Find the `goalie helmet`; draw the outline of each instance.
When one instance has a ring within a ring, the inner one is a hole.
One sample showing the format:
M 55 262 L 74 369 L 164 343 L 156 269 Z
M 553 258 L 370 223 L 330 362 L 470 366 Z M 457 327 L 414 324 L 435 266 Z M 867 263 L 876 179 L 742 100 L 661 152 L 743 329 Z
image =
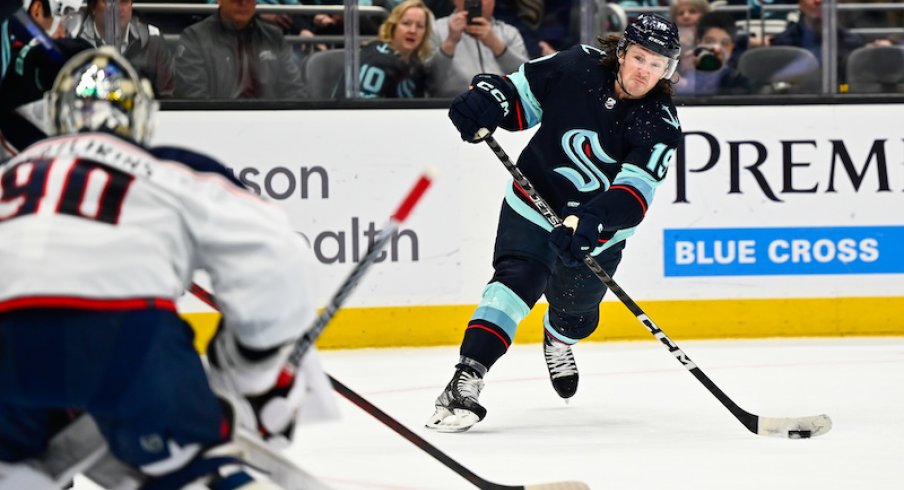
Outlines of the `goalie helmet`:
M 649 13 L 645 13 L 638 16 L 637 20 L 628 26 L 625 31 L 623 37 L 618 46 L 619 57 L 623 56 L 631 43 L 636 44 L 650 51 L 663 56 L 669 59 L 668 67 L 661 78 L 666 79 L 671 78 L 677 67 L 681 49 L 678 29 L 674 23 L 660 16 Z
M 108 132 L 129 138 L 143 145 L 150 141 L 157 107 L 149 82 L 140 78 L 128 61 L 111 47 L 105 46 L 100 48 L 83 51 L 77 54 L 63 66 L 47 96 L 48 119 L 51 132 L 56 135 L 71 134 L 86 131 Z

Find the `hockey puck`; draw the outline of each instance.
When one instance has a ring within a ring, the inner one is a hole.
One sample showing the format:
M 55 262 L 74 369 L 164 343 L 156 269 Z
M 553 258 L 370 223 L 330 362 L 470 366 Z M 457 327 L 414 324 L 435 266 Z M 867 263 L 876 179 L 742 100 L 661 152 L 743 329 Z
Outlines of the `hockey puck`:
M 811 431 L 807 430 L 789 430 L 788 435 L 789 439 L 796 439 L 811 438 Z

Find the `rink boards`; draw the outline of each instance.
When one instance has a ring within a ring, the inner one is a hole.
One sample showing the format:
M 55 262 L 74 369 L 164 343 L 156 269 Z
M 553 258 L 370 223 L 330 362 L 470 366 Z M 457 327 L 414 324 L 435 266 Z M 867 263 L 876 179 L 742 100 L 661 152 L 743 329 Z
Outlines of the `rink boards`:
M 897 314 L 904 306 L 904 197 L 904 137 L 889 105 L 817 105 L 809 106 L 679 107 L 685 141 L 637 234 L 629 240 L 616 280 L 669 335 L 676 338 L 873 335 L 904 335 L 904 321 Z M 287 210 L 293 225 L 312 245 L 317 261 L 318 304 L 325 304 L 424 167 L 431 164 L 441 172 L 435 184 L 321 338 L 321 347 L 348 347 L 456 344 L 489 276 L 495 222 L 509 175 L 485 145 L 463 144 L 442 110 L 338 110 L 322 111 L 162 112 L 155 143 L 191 146 L 222 160 L 247 185 Z M 603 323 L 592 339 L 649 339 L 649 332 L 612 296 L 603 303 Z M 179 305 L 204 339 L 216 321 L 216 315 L 196 300 L 186 297 Z M 516 342 L 538 342 L 543 309 L 540 304 L 517 331 Z M 514 158 L 532 134 L 498 132 L 497 140 Z M 562 144 L 579 148 L 583 141 L 572 138 Z

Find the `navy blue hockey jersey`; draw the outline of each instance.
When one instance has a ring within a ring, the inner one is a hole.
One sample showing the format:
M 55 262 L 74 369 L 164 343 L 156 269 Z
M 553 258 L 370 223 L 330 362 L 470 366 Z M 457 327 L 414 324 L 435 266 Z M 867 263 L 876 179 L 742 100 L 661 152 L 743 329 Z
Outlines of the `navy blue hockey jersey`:
M 655 89 L 645 98 L 636 100 L 619 100 L 615 93 L 615 73 L 599 64 L 604 52 L 590 46 L 578 45 L 568 50 L 528 62 L 508 77 L 517 89 L 519 100 L 509 108 L 511 112 L 504 125 L 507 129 L 518 130 L 541 125 L 518 159 L 518 166 L 555 212 L 563 213 L 565 208 L 590 203 L 603 219 L 605 243 L 592 253 L 598 253 L 633 234 L 652 201 L 656 189 L 662 182 L 681 138 L 681 127 L 670 95 Z M 505 201 L 524 217 L 547 229 L 551 229 L 545 219 L 529 205 L 530 201 L 514 185 L 507 192 Z
M 424 97 L 426 73 L 422 64 L 417 61 L 407 63 L 398 57 L 388 43 L 381 41 L 366 44 L 362 49 L 360 61 L 361 65 L 359 78 L 360 82 L 360 96 L 367 98 L 405 98 Z M 339 87 L 344 86 L 344 82 L 340 82 Z

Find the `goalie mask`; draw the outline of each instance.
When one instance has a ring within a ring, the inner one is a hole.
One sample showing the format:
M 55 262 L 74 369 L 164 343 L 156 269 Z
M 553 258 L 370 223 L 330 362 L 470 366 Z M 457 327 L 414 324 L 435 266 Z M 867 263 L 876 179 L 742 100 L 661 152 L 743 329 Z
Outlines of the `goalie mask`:
M 627 27 L 617 49 L 620 57 L 627 51 L 630 42 L 655 53 L 664 56 L 669 59 L 668 66 L 661 79 L 670 79 L 676 70 L 681 49 L 677 26 L 672 22 L 655 14 L 645 13 L 639 16 L 636 21 Z
M 80 52 L 67 62 L 60 71 L 51 90 L 47 94 L 48 119 L 51 132 L 56 135 L 72 134 L 87 131 L 96 131 L 113 133 L 133 140 L 144 145 L 150 141 L 157 107 L 149 82 L 139 78 L 138 74 L 125 58 L 110 47 L 104 47 Z

